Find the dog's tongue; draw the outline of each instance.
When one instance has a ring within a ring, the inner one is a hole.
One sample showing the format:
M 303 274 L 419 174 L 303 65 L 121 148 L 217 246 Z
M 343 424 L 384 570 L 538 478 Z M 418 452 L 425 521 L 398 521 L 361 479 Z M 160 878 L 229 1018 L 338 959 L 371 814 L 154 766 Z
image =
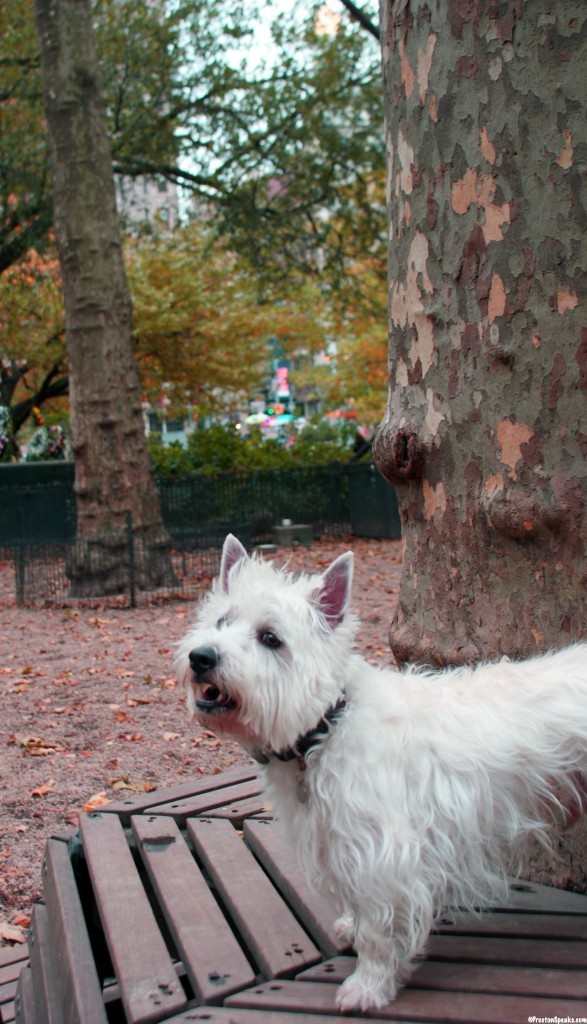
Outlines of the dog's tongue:
M 210 684 L 204 690 L 201 696 L 196 699 L 196 705 L 199 710 L 210 713 L 229 710 L 235 707 L 235 702 L 231 700 L 226 692 L 221 690 L 214 684 Z

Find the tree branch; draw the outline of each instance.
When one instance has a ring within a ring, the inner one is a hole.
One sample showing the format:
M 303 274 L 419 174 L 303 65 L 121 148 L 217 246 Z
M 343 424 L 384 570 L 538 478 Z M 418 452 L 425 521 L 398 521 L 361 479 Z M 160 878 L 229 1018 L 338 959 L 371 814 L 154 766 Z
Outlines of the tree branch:
M 69 386 L 69 379 L 67 375 L 61 377 L 57 376 L 61 371 L 61 364 L 57 363 L 49 370 L 37 392 L 13 406 L 11 410 L 13 429 L 15 435 L 30 415 L 34 407 L 39 407 L 45 402 L 53 398 L 62 397 L 68 394 Z
M 379 42 L 380 40 L 380 34 L 379 27 L 351 0 L 341 0 L 341 2 L 349 13 L 352 20 L 356 21 Z

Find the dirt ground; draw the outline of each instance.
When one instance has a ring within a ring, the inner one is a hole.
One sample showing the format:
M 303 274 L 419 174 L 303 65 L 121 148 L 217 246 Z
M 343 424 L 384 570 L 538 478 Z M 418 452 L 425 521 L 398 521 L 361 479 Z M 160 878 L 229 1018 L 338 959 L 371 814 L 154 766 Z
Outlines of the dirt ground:
M 189 781 L 190 776 L 213 773 L 248 763 L 248 758 L 239 747 L 200 730 L 189 721 L 184 698 L 174 675 L 173 653 L 193 614 L 193 606 L 177 601 L 132 609 L 84 607 L 52 609 L 20 609 L 2 587 L 0 599 L 0 944 L 25 941 L 32 903 L 41 896 L 41 864 L 46 838 L 67 826 L 76 825 L 80 811 L 93 803 Z M 400 541 L 345 540 L 316 542 L 311 548 L 281 549 L 274 559 L 279 565 L 288 560 L 292 571 L 321 572 L 334 557 L 351 547 L 356 552 L 353 607 L 361 622 L 356 646 L 372 663 L 393 664 L 386 638 L 397 598 L 402 562 Z

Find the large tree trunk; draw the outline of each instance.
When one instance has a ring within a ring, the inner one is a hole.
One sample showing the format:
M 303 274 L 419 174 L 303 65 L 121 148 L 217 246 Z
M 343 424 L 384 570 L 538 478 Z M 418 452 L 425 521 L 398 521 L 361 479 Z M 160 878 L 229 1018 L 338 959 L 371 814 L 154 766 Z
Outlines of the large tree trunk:
M 405 542 L 405 562 L 399 604 L 391 632 L 391 646 L 399 659 L 453 664 L 501 654 L 521 656 L 564 645 L 586 633 L 585 510 L 587 438 L 586 211 L 581 201 L 586 157 L 587 8 L 584 2 L 428 2 L 383 0 L 382 39 L 389 170 L 390 308 L 389 402 L 375 447 L 378 467 L 398 491 Z
M 399 602 L 389 638 L 397 660 L 448 664 L 506 655 L 518 657 L 562 646 L 586 634 L 586 457 L 587 441 L 586 211 L 582 201 L 586 157 L 587 8 L 583 0 L 509 2 L 382 0 L 382 44 L 389 173 L 390 307 L 389 400 L 375 446 L 377 466 L 398 491 L 406 553 Z M 585 887 L 587 836 L 584 819 L 561 837 L 557 864 L 536 853 L 526 870 L 536 878 L 575 888 Z
M 71 570 L 76 592 L 114 592 L 125 585 L 128 548 L 125 539 L 129 514 L 144 557 L 135 579 L 139 586 L 149 587 L 162 582 L 167 563 L 151 554 L 160 547 L 163 529 L 144 430 L 138 370 L 134 357 L 130 298 L 123 263 L 110 150 L 93 41 L 90 0 L 35 0 L 37 30 L 40 41 L 44 99 L 52 164 L 56 239 L 62 271 L 70 380 L 71 424 L 75 465 L 79 539 L 84 542 Z

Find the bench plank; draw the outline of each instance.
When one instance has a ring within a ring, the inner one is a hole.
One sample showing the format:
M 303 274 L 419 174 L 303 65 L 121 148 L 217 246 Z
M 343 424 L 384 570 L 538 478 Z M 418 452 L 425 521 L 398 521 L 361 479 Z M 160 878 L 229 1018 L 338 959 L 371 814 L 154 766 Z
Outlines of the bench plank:
M 507 996 L 473 993 L 431 991 L 403 988 L 395 1001 L 378 1010 L 376 1015 L 378 1019 L 399 1021 L 456 1022 L 483 1024 L 518 1024 L 535 1016 L 539 1017 L 560 1016 L 581 1017 L 585 1010 L 584 1002 L 572 1000 L 553 1000 L 540 997 Z M 233 995 L 226 1000 L 225 1006 L 262 1010 L 270 1008 L 296 1013 L 336 1013 L 335 998 L 337 989 L 334 985 L 317 982 L 292 981 L 284 980 L 259 985 L 247 991 Z
M 15 1019 L 18 1024 L 36 1024 L 39 1018 L 35 998 L 30 964 L 27 964 L 22 970 L 18 981 L 17 990 L 15 1001 Z
M 291 974 L 321 959 L 319 952 L 279 895 L 268 878 L 230 822 L 220 819 L 190 819 L 186 825 L 196 851 L 218 890 L 226 908 L 235 922 L 261 972 L 269 978 Z
M 132 829 L 137 840 L 140 853 L 191 983 L 199 1001 L 212 1004 L 221 1002 L 226 995 L 254 983 L 255 975 L 232 932 L 174 821 L 167 816 L 142 815 L 131 818 Z
M 107 1024 L 101 988 L 97 973 L 68 847 L 62 842 L 49 840 L 46 847 L 43 869 L 43 884 L 51 936 L 52 954 L 60 987 L 61 999 L 64 1011 L 63 1024 L 75 1024 L 87 1020 L 97 1024 Z
M 80 831 L 100 918 L 121 992 L 124 1007 L 130 1024 L 144 1024 L 160 1021 L 185 1007 L 187 1001 L 156 921 L 129 848 L 121 823 L 117 816 L 94 813 L 80 816 Z
M 250 766 L 217 773 L 213 775 L 198 776 L 187 782 L 157 790 L 145 794 L 129 796 L 118 801 L 114 801 L 100 809 L 102 813 L 109 813 L 116 814 L 125 826 L 129 824 L 131 815 L 149 812 L 153 807 L 186 799 L 219 789 L 227 789 L 233 785 L 247 782 L 257 778 L 258 768 L 252 763 Z
M 343 1024 L 365 1024 L 366 1017 L 349 1016 L 345 1014 L 343 1018 L 338 1016 L 333 1019 L 330 1015 L 326 1017 L 322 1014 L 317 1015 L 305 1012 L 301 1015 L 292 1016 L 290 1013 L 268 1008 L 264 1010 L 251 1010 L 236 1008 L 208 1007 L 196 1007 L 185 1013 L 173 1018 L 168 1024 L 191 1024 L 195 1021 L 202 1021 L 206 1024 L 336 1024 L 337 1020 Z
M 483 992 L 497 994 L 522 995 L 569 999 L 587 999 L 587 968 L 583 971 L 469 964 L 458 962 L 440 962 L 427 960 L 417 966 L 407 982 L 407 987 Z M 356 964 L 356 957 L 345 956 L 331 959 L 308 969 L 297 976 L 297 980 L 326 982 L 339 985 L 354 971 Z
M 492 906 L 496 910 L 515 910 L 556 914 L 587 914 L 587 895 L 559 889 L 517 878 L 509 879 L 507 902 L 497 902 Z
M 65 1017 L 60 994 L 58 978 L 52 953 L 52 944 L 46 907 L 37 903 L 33 910 L 29 937 L 30 951 L 30 964 L 32 981 L 36 1004 L 44 1009 L 41 1018 L 44 1024 L 63 1024 Z
M 550 941 L 535 939 L 521 939 L 487 936 L 469 936 L 431 935 L 427 945 L 429 959 L 459 961 L 474 963 L 492 963 L 498 965 L 521 965 L 545 968 L 565 968 L 584 969 L 587 961 L 587 948 L 584 943 L 568 941 Z
M 539 939 L 559 939 L 577 941 L 587 941 L 587 917 L 579 915 L 555 915 L 536 913 L 518 913 L 502 912 L 496 913 L 490 911 L 480 915 L 460 913 L 452 920 L 445 918 L 438 922 L 435 931 L 439 934 L 493 936 Z
M 6 968 L 10 968 L 13 964 L 22 962 L 28 960 L 29 954 L 29 950 L 27 942 L 13 946 L 0 949 L 0 981 L 3 976 L 2 971 Z
M 19 975 L 23 967 L 27 964 L 29 955 L 29 948 L 27 944 L 23 944 L 16 947 L 8 947 L 0 950 L 0 1021 L 4 1022 L 14 1020 L 14 1003 Z
M 191 796 L 181 800 L 156 805 L 150 808 L 150 813 L 157 814 L 171 815 L 179 825 L 184 825 L 188 817 L 211 813 L 213 809 L 221 807 L 225 808 L 229 802 L 241 802 L 255 797 L 259 798 L 262 791 L 260 781 L 256 778 L 230 787 L 226 789 L 222 788 L 205 792 L 196 796 Z
M 224 818 L 231 821 L 236 828 L 242 828 L 244 823 L 245 819 L 258 815 L 264 818 L 268 818 L 269 812 L 262 792 L 252 798 L 222 805 L 211 809 L 205 812 L 207 817 Z
M 244 823 L 244 835 L 249 845 L 269 875 L 327 956 L 334 956 L 349 948 L 348 942 L 337 935 L 334 925 L 338 915 L 334 907 L 310 887 L 292 851 L 283 838 L 277 825 L 268 821 L 249 821 Z

